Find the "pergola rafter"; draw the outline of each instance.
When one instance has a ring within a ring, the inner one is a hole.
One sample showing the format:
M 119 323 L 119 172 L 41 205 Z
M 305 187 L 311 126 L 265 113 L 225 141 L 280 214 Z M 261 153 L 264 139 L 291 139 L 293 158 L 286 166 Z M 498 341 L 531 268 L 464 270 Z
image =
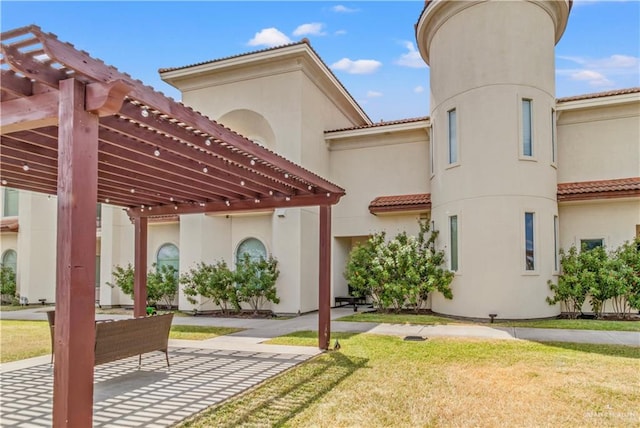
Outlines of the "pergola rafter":
M 56 309 L 53 426 L 91 426 L 93 387 L 93 364 L 95 248 L 95 202 L 107 203 L 124 208 L 134 224 L 135 246 L 134 315 L 144 316 L 146 303 L 147 229 L 149 218 L 182 214 L 262 210 L 286 207 L 318 206 L 320 219 L 319 347 L 327 350 L 329 337 L 331 208 L 346 192 L 340 187 L 130 77 L 34 26 L 29 26 L 1 33 L 0 84 L 0 180 L 4 186 L 58 196 Z

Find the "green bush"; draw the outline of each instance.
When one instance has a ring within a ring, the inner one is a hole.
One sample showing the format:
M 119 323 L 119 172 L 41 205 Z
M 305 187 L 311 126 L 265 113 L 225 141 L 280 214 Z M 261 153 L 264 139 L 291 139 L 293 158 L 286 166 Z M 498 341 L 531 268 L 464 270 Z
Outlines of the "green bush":
M 159 302 L 170 308 L 178 291 L 178 282 L 177 271 L 173 266 L 163 265 L 159 268 L 155 262 L 147 274 L 147 296 L 146 305 L 151 306 L 157 305 Z M 126 267 L 115 265 L 112 274 L 114 281 L 113 283 L 107 282 L 107 285 L 112 287 L 117 286 L 127 295 L 134 299 L 134 267 L 129 263 Z
M 247 302 L 256 314 L 261 307 L 267 302 L 279 303 L 280 299 L 277 297 L 276 288 L 276 282 L 280 272 L 277 268 L 278 261 L 270 255 L 268 259 L 261 257 L 257 260 L 251 258 L 246 252 L 236 263 L 235 278 L 237 289 L 238 301 Z
M 203 296 L 207 301 L 201 303 L 201 305 L 210 301 L 221 308 L 223 314 L 227 314 L 232 307 L 236 312 L 240 310 L 235 284 L 235 276 L 224 261 L 219 261 L 214 264 L 206 264 L 202 262 L 181 276 L 180 281 L 184 286 L 183 290 L 189 302 L 193 304 L 197 302 L 195 296 Z
M 562 302 L 570 318 L 576 318 L 582 307 L 585 300 L 589 297 L 592 310 L 598 318 L 602 316 L 605 302 L 610 300 L 615 313 L 622 318 L 629 316 L 631 308 L 640 309 L 640 254 L 638 249 L 640 245 L 640 239 L 636 237 L 635 241 L 627 242 L 611 253 L 607 253 L 603 247 L 596 247 L 590 250 L 584 248 L 579 253 L 575 246 L 571 247 L 567 253 L 560 251 L 562 272 L 558 278 L 558 283 L 548 282 L 550 288 L 554 295 L 546 298 L 549 304 L 554 304 Z
M 454 274 L 443 267 L 445 260 L 444 252 L 436 250 L 435 243 L 438 235 L 438 231 L 431 231 L 428 222 L 419 222 L 420 230 L 418 236 L 410 236 L 403 232 L 387 242 L 385 232 L 374 234 L 365 243 L 358 245 L 351 251 L 344 275 L 356 296 L 370 296 L 375 307 L 387 311 L 392 309 L 397 312 L 406 306 L 417 311 L 425 306 L 429 294 L 434 291 L 442 293 L 448 300 L 453 297 L 450 287 Z
M 0 297 L 2 304 L 6 303 L 11 304 L 15 302 L 16 298 L 16 275 L 14 271 L 11 267 L 0 264 Z

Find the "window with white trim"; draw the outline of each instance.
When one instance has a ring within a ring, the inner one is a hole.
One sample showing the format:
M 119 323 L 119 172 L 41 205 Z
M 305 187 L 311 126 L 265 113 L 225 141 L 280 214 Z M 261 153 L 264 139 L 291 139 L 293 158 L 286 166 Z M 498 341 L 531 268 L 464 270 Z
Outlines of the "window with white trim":
M 532 115 L 532 99 L 522 99 L 522 155 L 528 157 L 533 157 L 533 138 Z
M 236 261 L 241 260 L 242 257 L 246 252 L 252 260 L 257 261 L 261 258 L 267 260 L 267 253 L 266 248 L 260 240 L 256 238 L 251 237 L 243 240 L 238 246 L 236 253 Z
M 557 272 L 559 271 L 559 219 L 557 215 L 553 216 L 554 240 L 554 271 Z
M 433 124 L 431 124 L 430 129 L 430 141 L 429 145 L 430 167 L 430 172 L 431 176 L 435 175 L 435 157 L 434 159 L 435 153 L 434 147 L 435 143 L 434 132 L 434 128 Z
M 176 271 L 179 271 L 179 251 L 178 247 L 170 243 L 166 243 L 160 247 L 157 253 L 156 259 L 157 269 L 165 265 L 169 265 L 174 267 Z
M 525 270 L 530 271 L 535 270 L 535 252 L 534 229 L 534 222 L 535 216 L 533 212 L 527 212 L 524 214 L 525 238 Z
M 556 113 L 555 109 L 551 109 L 551 146 L 552 144 L 551 151 L 552 149 L 551 156 L 551 160 L 554 165 L 557 161 L 557 148 L 556 125 L 557 127 L 556 118 Z
M 2 262 L 2 266 L 7 267 L 12 270 L 14 274 L 17 273 L 17 254 L 15 250 L 9 249 L 3 253 L 1 261 Z
M 459 267 L 458 248 L 458 216 L 454 215 L 449 217 L 450 243 L 450 271 L 458 271 Z
M 18 211 L 19 191 L 15 189 L 4 187 L 3 198 L 3 216 L 5 217 L 18 216 Z
M 581 239 L 580 242 L 580 246 L 581 250 L 586 251 L 591 250 L 598 247 L 603 247 L 604 245 L 604 239 L 600 238 L 596 238 L 598 239 Z
M 458 162 L 458 149 L 457 126 L 457 116 L 456 109 L 451 109 L 453 110 L 448 111 L 448 163 L 453 164 Z

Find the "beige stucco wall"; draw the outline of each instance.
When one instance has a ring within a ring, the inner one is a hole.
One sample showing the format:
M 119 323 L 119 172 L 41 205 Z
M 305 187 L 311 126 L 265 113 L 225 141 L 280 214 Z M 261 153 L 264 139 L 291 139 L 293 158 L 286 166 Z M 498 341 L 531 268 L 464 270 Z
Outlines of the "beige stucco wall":
M 571 182 L 636 177 L 640 176 L 640 102 L 630 104 L 603 106 L 565 110 L 560 105 L 557 124 L 558 140 L 558 182 Z
M 46 298 L 49 303 L 55 301 L 56 263 L 57 198 L 31 192 L 19 192 L 19 224 L 20 230 L 18 234 L 17 245 L 19 284 L 18 293 L 22 296 L 26 296 L 31 304 L 38 303 L 38 299 Z
M 403 228 L 415 222 L 404 217 L 375 216 L 370 213 L 368 207 L 372 200 L 379 196 L 424 193 L 430 193 L 429 179 L 428 144 L 426 131 L 413 133 L 399 141 L 388 135 L 375 135 L 365 139 L 371 144 L 363 147 L 357 145 L 360 139 L 349 140 L 339 143 L 332 143 L 331 160 L 331 179 L 347 188 L 347 193 L 333 209 L 333 236 L 340 237 L 366 235 L 384 228 Z
M 560 247 L 567 250 L 573 245 L 580 247 L 580 239 L 603 239 L 607 249 L 612 250 L 616 248 L 626 241 L 634 239 L 636 231 L 636 225 L 640 225 L 640 198 L 633 199 L 607 199 L 599 200 L 561 203 L 559 207 L 560 219 Z
M 458 216 L 459 267 L 452 285 L 454 300 L 445 300 L 441 295 L 435 295 L 432 302 L 433 311 L 454 315 L 486 318 L 493 312 L 501 318 L 525 318 L 557 315 L 558 309 L 548 306 L 544 300 L 547 280 L 552 277 L 553 269 L 553 218 L 557 215 L 556 192 L 556 169 L 552 162 L 552 111 L 555 105 L 554 49 L 558 16 L 551 15 L 543 3 L 522 1 L 490 2 L 440 2 L 427 9 L 417 32 L 424 36 L 418 42 L 424 57 L 429 56 L 431 85 L 431 122 L 433 126 L 435 173 L 431 181 L 432 217 L 436 228 L 444 231 L 438 244 L 450 253 L 449 217 Z M 522 99 L 531 99 L 533 156 L 525 156 L 522 150 Z M 534 270 L 525 270 L 524 216 L 527 212 L 534 213 Z M 449 113 L 454 108 L 456 112 L 457 161 L 449 162 Z
M 133 266 L 134 252 L 134 244 L 133 225 L 122 208 L 104 204 L 102 204 L 102 217 L 100 233 L 100 305 L 105 306 L 127 305 L 132 303 L 131 299 L 116 286 L 108 285 L 114 283 L 112 272 L 116 265 L 124 267 L 131 262 Z

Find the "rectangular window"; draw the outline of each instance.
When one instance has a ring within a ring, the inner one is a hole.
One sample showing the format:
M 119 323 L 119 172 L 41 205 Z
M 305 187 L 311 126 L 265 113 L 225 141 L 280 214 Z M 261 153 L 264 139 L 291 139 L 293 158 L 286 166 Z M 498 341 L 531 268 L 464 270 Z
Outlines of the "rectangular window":
M 455 109 L 448 111 L 448 134 L 449 160 L 449 164 L 457 163 L 458 159 L 458 152 L 457 129 L 457 125 L 456 110 Z
M 522 150 L 524 156 L 533 156 L 532 128 L 532 100 L 528 99 L 522 99 L 522 129 L 523 133 Z
M 554 271 L 557 272 L 559 271 L 559 252 L 558 254 L 559 248 L 559 221 L 558 216 L 554 216 L 554 221 L 553 225 L 554 229 Z
M 586 251 L 591 250 L 597 247 L 601 247 L 604 246 L 604 240 L 602 239 L 581 239 L 581 250 Z
M 18 216 L 18 209 L 19 191 L 15 189 L 9 188 L 4 188 L 3 212 L 3 216 L 7 217 L 14 216 Z
M 99 228 L 101 227 L 102 207 L 102 205 L 101 203 L 97 203 L 96 206 L 96 227 Z
M 449 216 L 450 234 L 450 269 L 453 271 L 458 271 L 458 220 L 457 216 Z
M 552 163 L 556 163 L 557 159 L 557 153 L 556 130 L 556 111 L 552 108 L 551 115 L 551 140 L 552 148 L 551 146 L 552 151 L 551 155 L 552 159 Z
M 433 124 L 431 124 L 430 129 L 430 141 L 429 145 L 430 153 L 429 152 L 430 160 L 430 172 L 432 176 L 435 174 L 435 161 L 434 157 L 435 153 L 434 147 L 435 143 L 434 132 L 434 128 Z
M 531 271 L 535 270 L 535 264 L 534 241 L 534 213 L 526 212 L 525 215 L 525 266 L 527 271 Z

